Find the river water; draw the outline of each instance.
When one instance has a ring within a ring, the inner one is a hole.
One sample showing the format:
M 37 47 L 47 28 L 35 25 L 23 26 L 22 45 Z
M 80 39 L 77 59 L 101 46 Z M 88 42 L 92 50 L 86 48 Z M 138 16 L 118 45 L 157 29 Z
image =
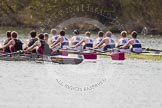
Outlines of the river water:
M 129 59 L 122 61 L 113 61 L 108 58 L 100 58 L 95 62 L 97 63 L 84 61 L 84 62 L 78 65 L 62 65 L 50 63 L 22 62 L 17 61 L 17 62 L 0 61 L 0 108 L 84 108 L 82 107 L 88 108 L 92 107 L 93 108 L 152 108 L 162 108 L 162 61 L 143 60 Z M 143 46 L 158 49 L 162 49 L 162 37 L 158 36 L 154 38 L 151 36 L 140 36 Z M 20 33 L 20 39 L 27 39 L 23 36 L 27 34 Z M 117 39 L 119 35 L 114 35 L 114 38 Z M 4 40 L 2 37 L 0 40 Z

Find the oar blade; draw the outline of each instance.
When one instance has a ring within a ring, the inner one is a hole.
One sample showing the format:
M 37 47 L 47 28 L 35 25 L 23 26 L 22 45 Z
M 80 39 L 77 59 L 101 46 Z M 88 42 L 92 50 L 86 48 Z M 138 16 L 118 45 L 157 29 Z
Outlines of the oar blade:
M 125 60 L 125 53 L 121 52 L 117 52 L 119 53 L 115 53 L 111 55 L 112 60 L 122 60 L 120 61 Z
M 86 59 L 92 60 L 97 59 L 97 54 L 95 53 L 84 53 L 83 55 L 85 60 Z

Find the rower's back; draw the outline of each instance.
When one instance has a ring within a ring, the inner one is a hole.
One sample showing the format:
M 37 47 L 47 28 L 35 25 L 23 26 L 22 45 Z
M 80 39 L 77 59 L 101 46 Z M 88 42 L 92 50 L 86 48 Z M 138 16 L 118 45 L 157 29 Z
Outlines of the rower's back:
M 62 39 L 61 42 L 61 48 L 68 48 L 69 46 L 69 40 L 65 35 L 65 31 L 60 31 L 60 35 Z
M 75 29 L 77 30 L 74 30 L 73 34 L 74 32 L 74 36 L 72 38 L 72 45 L 75 45 L 79 43 L 83 38 L 83 37 L 79 35 L 79 30 Z M 76 50 L 82 51 L 83 50 L 83 46 L 81 45 L 77 47 L 76 46 Z
M 90 37 L 91 33 L 89 31 L 85 33 L 86 37 L 85 38 L 85 42 L 84 49 L 93 48 L 93 39 Z
M 126 45 L 129 39 L 127 37 L 127 32 L 126 31 L 122 31 L 121 33 L 121 37 L 118 42 L 117 45 L 117 47 L 120 47 Z
M 4 45 L 8 44 L 8 43 L 11 39 L 11 31 L 7 31 L 6 34 L 6 40 L 4 41 Z M 4 47 L 4 52 L 10 53 L 10 51 L 9 47 L 5 48 Z
M 106 41 L 105 44 L 106 44 L 104 48 L 104 51 L 107 51 L 113 48 L 115 48 L 115 42 L 112 38 L 112 32 L 108 31 L 107 31 L 105 35 L 106 36 L 104 40 Z
M 132 40 L 131 51 L 137 53 L 141 53 L 142 51 L 142 45 L 140 41 L 139 40 L 138 38 L 137 40 L 137 32 L 135 31 L 133 31 L 131 35 L 132 35 Z
M 44 34 L 39 34 L 38 38 L 39 36 L 39 41 L 41 45 L 39 47 L 37 51 L 37 54 L 40 55 L 50 55 L 51 54 L 51 50 L 48 44 L 48 42 L 47 44 L 45 40 L 44 39 Z
M 15 52 L 21 50 L 22 50 L 22 46 L 23 44 L 21 40 L 17 38 L 18 33 L 15 31 L 14 31 L 11 33 L 12 39 L 13 40 L 15 44 L 13 46 L 12 45 L 11 52 Z
M 98 33 L 98 37 L 96 39 L 96 43 L 95 41 L 96 45 L 95 46 L 99 44 L 104 38 L 104 36 L 102 35 L 104 35 L 103 31 L 99 31 Z
M 28 47 L 30 47 L 37 41 L 39 40 L 36 38 L 37 33 L 35 31 L 31 31 L 30 33 L 31 39 L 29 40 Z
M 51 29 L 52 40 L 51 38 L 52 43 L 56 42 L 59 37 L 57 33 L 57 30 L 55 29 Z
M 14 39 L 15 43 L 15 46 L 14 47 L 16 51 L 22 50 L 22 46 L 23 44 L 21 40 L 19 39 Z

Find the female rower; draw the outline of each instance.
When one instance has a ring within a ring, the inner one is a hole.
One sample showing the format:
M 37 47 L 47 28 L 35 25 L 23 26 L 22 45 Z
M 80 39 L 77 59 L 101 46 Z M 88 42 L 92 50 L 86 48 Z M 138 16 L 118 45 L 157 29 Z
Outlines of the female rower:
M 31 47 L 27 48 L 24 52 L 28 52 L 32 51 L 36 49 L 37 54 L 40 55 L 44 55 L 42 54 L 46 55 L 50 55 L 51 51 L 48 44 L 45 42 L 44 38 L 44 34 L 39 34 L 38 39 L 39 40 L 35 42 Z
M 93 41 L 90 37 L 91 34 L 88 30 L 85 34 L 85 37 L 78 43 L 73 47 L 77 47 L 83 45 L 83 49 L 93 48 Z
M 121 33 L 121 37 L 118 42 L 116 47 L 118 47 L 118 48 L 125 45 L 128 41 L 127 34 L 127 32 L 126 31 L 122 31 Z
M 7 31 L 6 34 L 6 40 L 5 40 L 3 45 L 5 45 L 12 39 L 11 36 L 11 31 Z M 10 51 L 9 47 L 5 48 L 4 47 L 4 52 L 5 52 L 9 53 Z
M 57 30 L 55 29 L 51 29 L 51 37 L 49 43 L 50 47 L 54 42 L 56 42 L 59 36 L 58 37 Z
M 23 48 L 23 49 L 27 49 L 27 48 L 32 46 L 37 40 L 38 42 L 38 39 L 36 37 L 37 34 L 36 31 L 31 31 L 30 33 L 30 37 L 31 37 L 27 43 L 26 46 L 24 43 Z M 36 53 L 36 50 L 31 51 L 34 53 Z
M 126 45 L 125 45 L 121 47 L 119 47 L 125 49 L 130 48 L 132 52 L 139 53 L 143 52 L 142 51 L 142 46 L 140 42 L 137 38 L 137 33 L 138 32 L 134 31 L 130 34 L 132 35 L 132 39 L 129 40 Z
M 69 40 L 65 35 L 65 31 L 61 31 L 60 34 L 60 35 L 56 41 L 57 42 L 54 42 L 51 46 L 51 48 L 55 48 L 56 46 L 60 46 L 60 48 L 68 48 L 69 46 Z
M 71 45 L 74 46 L 78 44 L 82 39 L 82 36 L 79 35 L 79 30 L 78 29 L 74 30 L 73 34 L 75 35 L 72 37 Z M 83 49 L 82 45 L 80 45 L 76 47 L 76 50 L 82 51 Z
M 39 40 L 36 38 L 37 33 L 35 31 L 31 31 L 30 33 L 31 39 L 29 40 L 28 47 L 30 47 L 37 41 Z
M 47 44 L 49 41 L 49 37 L 48 33 L 44 33 L 44 39 L 46 42 Z
M 115 43 L 113 39 L 111 38 L 112 34 L 110 31 L 107 31 L 105 35 L 106 37 L 94 48 L 97 48 L 95 49 L 100 48 L 104 51 L 108 51 L 110 49 L 115 48 Z
M 95 47 L 104 39 L 104 35 L 103 31 L 99 31 L 98 34 L 98 38 L 96 40 L 94 47 Z
M 16 31 L 12 31 L 14 32 L 11 32 L 11 40 L 6 44 L 0 47 L 0 49 L 4 49 L 3 50 L 7 48 L 11 49 L 10 50 L 10 52 L 15 52 L 23 49 L 22 48 L 23 43 L 18 39 L 17 38 L 18 33 Z

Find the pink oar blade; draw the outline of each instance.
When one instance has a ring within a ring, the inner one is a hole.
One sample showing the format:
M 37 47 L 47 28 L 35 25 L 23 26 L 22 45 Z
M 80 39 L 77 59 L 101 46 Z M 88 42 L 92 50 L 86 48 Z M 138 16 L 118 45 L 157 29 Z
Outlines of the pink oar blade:
M 97 54 L 95 53 L 85 53 L 83 54 L 84 58 L 85 59 L 89 59 L 94 60 L 92 59 L 97 59 Z
M 111 56 L 112 60 L 125 60 L 125 53 L 121 52 L 117 53 L 116 53 L 109 55 Z

